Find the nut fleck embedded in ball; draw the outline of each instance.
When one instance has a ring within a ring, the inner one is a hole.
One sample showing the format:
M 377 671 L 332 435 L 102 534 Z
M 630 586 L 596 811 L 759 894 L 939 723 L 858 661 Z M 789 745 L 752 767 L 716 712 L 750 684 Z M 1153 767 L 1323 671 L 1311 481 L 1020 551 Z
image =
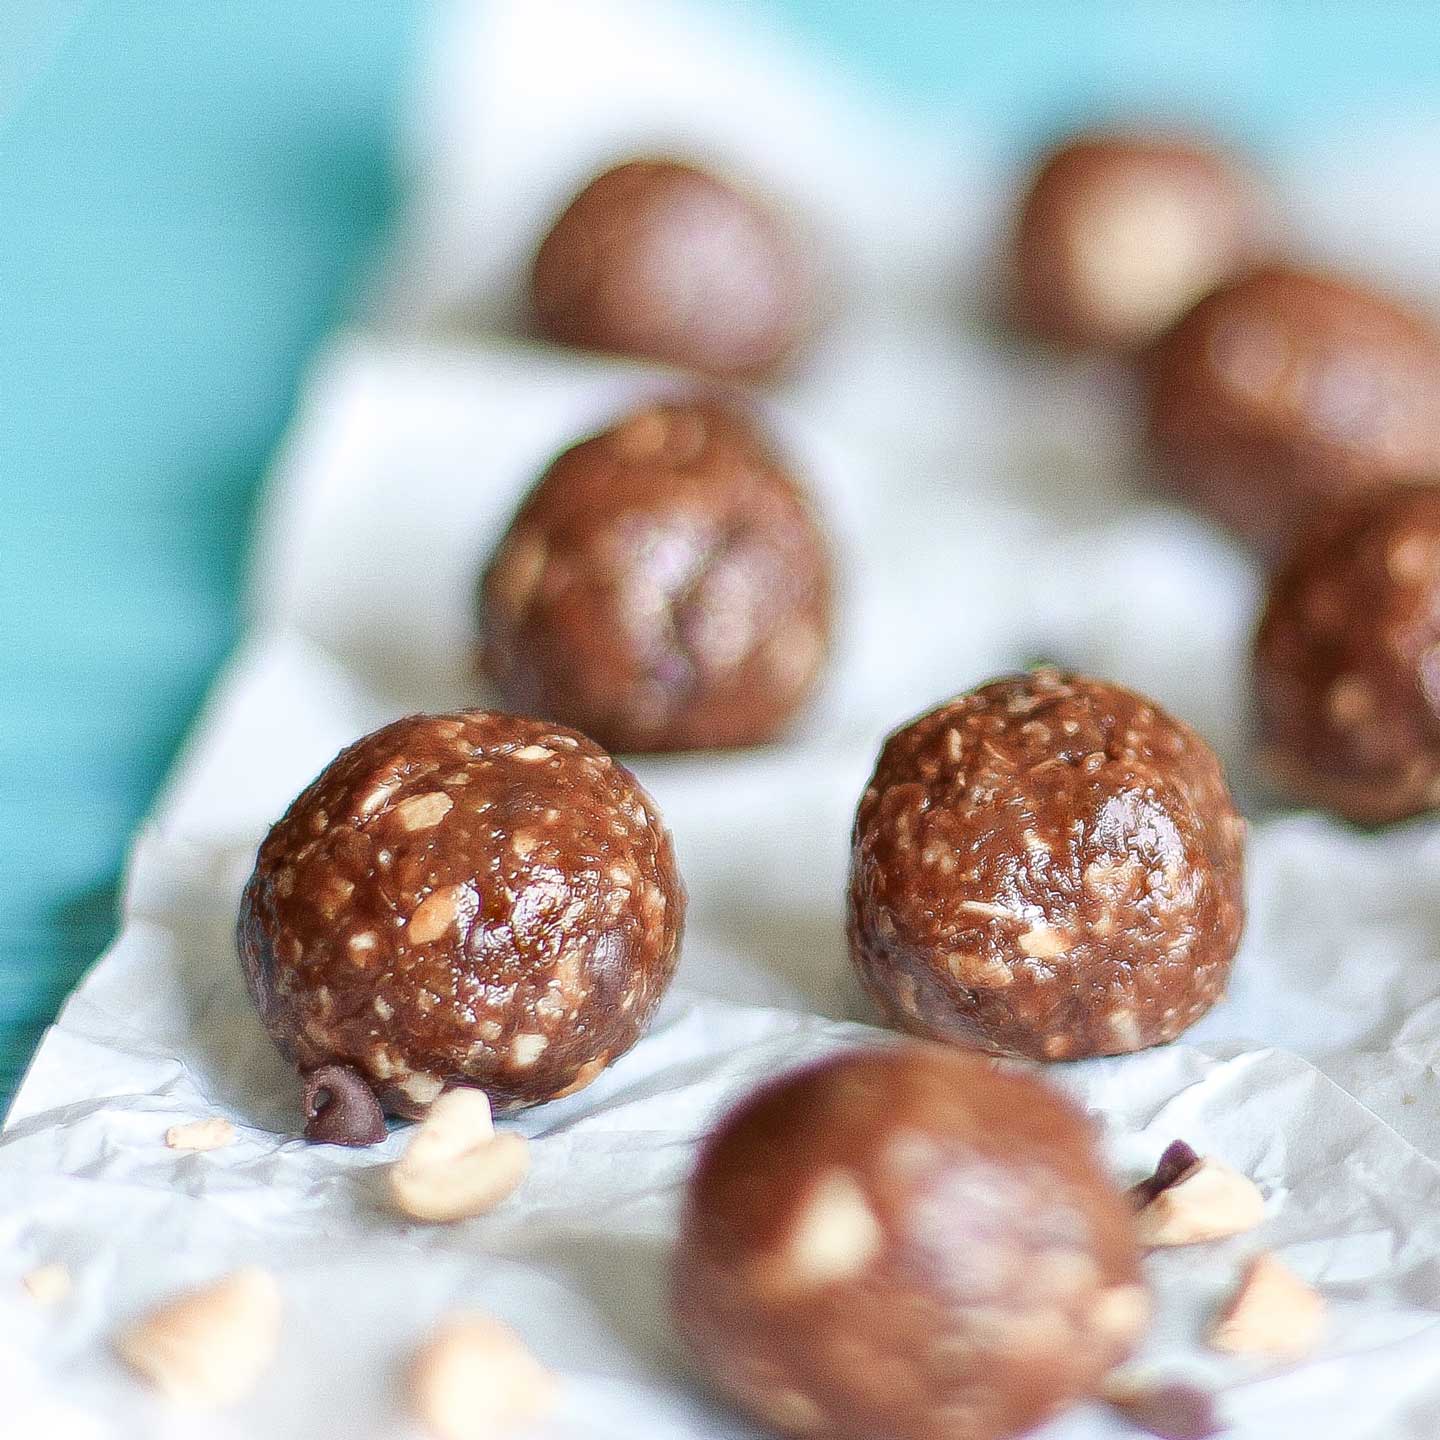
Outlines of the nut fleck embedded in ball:
M 1256 641 L 1254 667 L 1259 737 L 1267 769 L 1294 799 L 1326 807 L 1361 824 L 1384 824 L 1440 807 L 1440 486 L 1403 486 L 1330 509 L 1307 530 L 1289 559 L 1275 573 Z
M 690 165 L 657 159 L 626 162 L 594 179 L 571 202 L 540 246 L 531 278 L 532 302 L 542 332 L 573 345 L 661 360 L 720 377 L 757 376 L 778 366 L 796 350 L 813 323 L 815 281 L 799 236 L 769 202 Z
M 675 403 L 650 406 L 560 455 L 526 498 L 481 578 L 479 598 L 483 669 L 511 707 L 574 725 L 616 751 L 646 751 L 727 748 L 762 743 L 777 736 L 811 697 L 828 654 L 831 631 L 831 569 L 826 540 L 799 485 L 753 424 L 741 414 L 713 403 Z
M 903 727 L 888 739 L 856 815 L 849 899 L 850 955 L 868 992 L 889 1023 L 926 1037 L 1054 1061 L 1130 1051 L 1174 1039 L 1222 996 L 1243 925 L 1242 855 L 1244 830 L 1215 755 L 1194 732 L 1139 695 L 1102 681 L 1045 669 L 988 683 Z
M 1427 480 L 1440 472 L 1440 333 L 1432 322 L 1382 295 L 1332 276 L 1270 265 L 1204 298 L 1147 356 L 1149 429 L 1157 470 L 1179 495 L 1264 552 L 1283 552 L 1313 513 L 1328 503 L 1397 481 Z
M 1023 202 L 1016 226 L 1015 280 L 1021 317 L 1036 332 L 1061 344 L 1130 350 L 1150 342 L 1200 298 L 1255 257 L 1266 229 L 1258 186 L 1225 155 L 1202 144 L 1144 135 L 1100 134 L 1075 138 L 1051 153 L 1039 167 Z
M 237 939 L 248 983 L 267 1030 L 300 1071 L 352 1077 L 394 1114 L 420 1116 L 448 1086 L 483 1088 L 498 1109 L 536 1103 L 579 1089 L 637 1041 L 669 983 L 678 955 L 685 903 L 668 832 L 633 776 L 590 740 L 561 726 L 485 711 L 397 720 L 342 752 L 301 795 L 265 839 L 243 898 Z
M 684 1206 L 671 1283 L 676 1326 L 700 1367 L 740 1407 L 785 1434 L 918 1440 L 944 1435 L 990 1440 L 1019 1435 L 1097 1388 L 1137 1341 L 1150 1316 L 1127 1206 L 1097 1160 L 1089 1124 L 1063 1097 L 1028 1076 L 1007 1073 L 980 1057 L 909 1041 L 895 1047 L 845 1054 L 772 1082 L 735 1109 L 705 1144 Z

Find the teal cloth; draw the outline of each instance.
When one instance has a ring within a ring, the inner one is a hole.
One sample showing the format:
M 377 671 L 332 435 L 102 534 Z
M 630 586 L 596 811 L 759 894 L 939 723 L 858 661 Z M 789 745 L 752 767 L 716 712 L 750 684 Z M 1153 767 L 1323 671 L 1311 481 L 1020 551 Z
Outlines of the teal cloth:
M 418 32 L 419 5 L 401 0 L 5 0 L 0 30 L 0 728 L 0 1107 L 57 1003 L 110 937 L 124 844 L 147 805 L 214 670 L 236 638 L 238 589 L 256 480 L 284 423 L 305 358 L 348 305 L 392 203 L 392 130 Z
M 875 81 L 904 107 L 964 115 L 1008 146 L 1023 148 L 1066 124 L 1129 113 L 1194 119 L 1217 131 L 1267 147 L 1341 137 L 1371 119 L 1406 110 L 1433 125 L 1440 105 L 1440 6 L 1429 0 L 943 0 L 772 0 L 759 8 L 777 11 L 817 49 Z
M 0 723 L 0 1106 L 56 1004 L 112 933 L 115 890 L 126 844 L 237 627 L 237 592 L 257 478 L 284 423 L 307 355 L 349 306 L 393 204 L 392 144 L 425 8 L 422 0 L 3 0 L 0 31 Z M 1134 103 L 1217 116 L 1228 130 L 1284 141 L 1316 127 L 1341 129 L 1382 107 L 1436 105 L 1440 6 L 1255 0 L 1214 3 L 950 0 L 749 0 L 815 46 L 915 108 L 962 112 L 1019 147 L 1056 123 Z

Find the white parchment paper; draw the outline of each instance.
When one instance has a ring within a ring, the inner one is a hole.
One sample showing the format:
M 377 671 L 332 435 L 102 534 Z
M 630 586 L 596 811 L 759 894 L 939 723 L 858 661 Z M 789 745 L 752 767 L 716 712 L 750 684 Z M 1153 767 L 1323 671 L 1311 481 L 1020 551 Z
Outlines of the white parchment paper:
M 0 1436 L 347 1438 L 409 1435 L 401 1382 L 409 1353 L 439 1315 L 476 1305 L 509 1319 L 565 1382 L 553 1436 L 738 1437 L 754 1433 L 684 1373 L 664 1318 L 664 1274 L 678 1194 L 697 1141 L 720 1109 L 764 1076 L 872 1032 L 843 954 L 841 899 L 852 810 L 884 731 L 942 697 L 1042 655 L 1146 688 L 1213 740 L 1252 819 L 1249 926 L 1229 999 L 1172 1047 L 1047 1072 L 1103 1117 L 1117 1172 L 1129 1180 L 1178 1135 L 1253 1174 L 1269 1200 L 1259 1233 L 1150 1261 L 1161 1312 L 1145 1358 L 1218 1387 L 1236 1436 L 1432 1440 L 1440 1428 L 1440 825 L 1421 822 L 1367 837 L 1321 817 L 1266 809 L 1246 756 L 1244 657 L 1261 582 L 1246 558 L 1200 523 L 1154 501 L 1136 481 L 1133 396 L 1117 371 L 1020 351 L 986 329 L 981 300 L 1004 191 L 999 161 L 958 128 L 920 133 L 847 96 L 765 34 L 736 30 L 738 6 L 704 12 L 654 0 L 519 0 L 453 10 L 414 118 L 416 201 L 371 328 L 339 338 L 317 365 L 271 479 L 256 549 L 250 637 L 228 667 L 132 856 L 122 932 L 49 1032 L 0 1135 Z M 232 952 L 236 899 L 263 830 L 339 747 L 397 713 L 482 700 L 466 673 L 474 572 L 523 488 L 556 450 L 676 378 L 515 341 L 515 284 L 536 237 L 567 190 L 602 163 L 660 143 L 769 180 L 814 220 L 841 298 L 813 358 L 760 402 L 818 494 L 845 558 L 844 636 L 829 688 L 791 742 L 743 756 L 645 760 L 635 766 L 671 824 L 692 898 L 684 962 L 651 1034 L 588 1090 L 516 1121 L 534 1140 L 535 1171 L 516 1198 L 491 1217 L 450 1228 L 411 1227 L 385 1212 L 375 1183 L 406 1137 L 360 1154 L 298 1142 L 298 1089 L 257 1025 Z M 156 1299 L 246 1262 L 274 1267 L 286 1298 L 282 1355 L 257 1395 L 221 1416 L 175 1415 L 135 1384 L 107 1350 L 115 1326 Z M 1276 165 L 1312 246 L 1392 279 L 1415 279 L 1440 230 L 1440 199 L 1412 178 L 1438 174 L 1436 135 L 1401 119 L 1384 138 L 1345 136 Z M 1277 1373 L 1205 1352 L 1202 1328 L 1247 1253 L 1271 1247 L 1327 1296 L 1331 1330 L 1312 1361 Z M 189 1156 L 164 1148 L 167 1125 L 219 1112 L 240 1127 L 234 1148 Z M 14 1282 L 48 1259 L 74 1271 L 73 1298 L 44 1312 Z M 1089 1407 L 1055 1422 L 1046 1440 L 1129 1434 L 1109 1413 Z

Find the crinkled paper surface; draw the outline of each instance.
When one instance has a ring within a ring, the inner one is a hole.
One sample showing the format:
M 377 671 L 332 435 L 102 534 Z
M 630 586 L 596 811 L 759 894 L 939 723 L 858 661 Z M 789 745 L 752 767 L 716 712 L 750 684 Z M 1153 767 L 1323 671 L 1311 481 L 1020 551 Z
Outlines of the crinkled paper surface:
M 771 42 L 659 0 L 517 0 L 456 10 L 416 120 L 417 202 L 371 328 L 338 339 L 317 367 L 270 483 L 255 562 L 250 636 L 227 670 L 134 853 L 122 933 L 49 1032 L 0 1136 L 0 1379 L 6 1436 L 346 1438 L 404 1436 L 403 1367 L 428 1325 L 452 1307 L 481 1306 L 510 1320 L 566 1382 L 553 1436 L 712 1437 L 754 1433 L 684 1373 L 664 1316 L 664 1276 L 679 1190 L 700 1134 L 758 1078 L 874 1032 L 845 962 L 840 911 L 850 818 L 882 734 L 898 721 L 992 674 L 1044 656 L 1138 685 L 1199 727 L 1221 751 L 1252 822 L 1249 925 L 1229 1000 L 1172 1047 L 1048 1072 L 1102 1117 L 1117 1172 L 1128 1181 L 1178 1135 L 1255 1176 L 1269 1201 L 1260 1233 L 1151 1259 L 1161 1313 L 1145 1359 L 1219 1388 L 1236 1436 L 1430 1440 L 1440 1431 L 1440 825 L 1420 822 L 1374 836 L 1267 805 L 1246 754 L 1245 656 L 1260 579 L 1239 551 L 1137 484 L 1132 394 L 1122 374 L 1020 351 L 987 330 L 979 303 L 1001 206 L 997 166 L 961 132 L 920 134 L 857 103 Z M 693 901 L 678 981 L 647 1038 L 587 1091 L 516 1121 L 535 1142 L 532 1177 L 499 1213 L 453 1228 L 412 1227 L 385 1213 L 376 1180 L 405 1137 L 361 1153 L 300 1143 L 298 1088 L 257 1026 L 232 953 L 235 902 L 262 831 L 338 747 L 399 712 L 484 700 L 468 678 L 469 594 L 478 564 L 525 484 L 558 448 L 674 378 L 494 337 L 514 325 L 513 288 L 538 229 L 580 175 L 662 138 L 767 178 L 815 218 L 840 297 L 822 348 L 762 404 L 819 495 L 845 555 L 844 635 L 829 689 L 790 743 L 744 756 L 644 760 L 635 767 L 670 822 Z M 137 1387 L 107 1349 L 115 1325 L 156 1299 L 244 1262 L 273 1266 L 285 1291 L 285 1345 L 258 1394 L 219 1417 L 174 1414 Z M 1320 249 L 1403 279 L 1440 226 L 1407 176 L 1435 174 L 1436 135 L 1400 124 L 1388 140 L 1285 161 L 1291 202 Z M 1269 1246 L 1325 1293 L 1332 1317 L 1324 1347 L 1309 1362 L 1277 1373 L 1205 1352 L 1202 1330 L 1246 1254 Z M 220 1113 L 240 1128 L 232 1149 L 181 1155 L 162 1144 L 169 1124 Z M 74 1271 L 72 1299 L 43 1311 L 14 1282 L 52 1258 Z M 1046 1440 L 1130 1434 L 1108 1412 L 1088 1407 L 1056 1421 Z

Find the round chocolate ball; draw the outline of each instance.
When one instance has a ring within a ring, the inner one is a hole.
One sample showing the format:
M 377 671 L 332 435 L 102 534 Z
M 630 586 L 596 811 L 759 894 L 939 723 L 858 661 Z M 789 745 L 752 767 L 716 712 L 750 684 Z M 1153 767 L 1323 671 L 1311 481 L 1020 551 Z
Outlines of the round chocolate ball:
M 473 711 L 399 719 L 355 743 L 329 764 L 268 833 L 243 896 L 237 937 L 245 974 L 264 1025 L 284 1055 L 306 1073 L 331 1065 L 351 1067 L 391 1113 L 419 1116 L 445 1088 L 469 1084 L 485 1090 L 498 1110 L 532 1104 L 578 1091 L 637 1041 L 670 981 L 677 959 L 686 902 L 668 834 L 652 802 L 628 772 L 586 737 L 560 726 L 496 713 Z
M 532 489 L 483 573 L 480 588 L 481 668 L 513 709 L 556 717 L 622 752 L 744 747 L 776 738 L 812 694 L 828 652 L 831 627 L 831 571 L 826 540 L 804 495 L 787 468 L 748 419 L 715 403 L 653 405 L 560 455 Z
M 798 235 L 768 201 L 691 165 L 663 158 L 626 162 L 596 177 L 573 199 L 544 240 L 534 262 L 531 285 L 534 312 L 542 333 L 567 344 L 658 360 L 725 378 L 757 377 L 781 364 L 797 349 L 813 322 L 814 280 Z
M 1243 925 L 1242 858 L 1244 829 L 1214 753 L 1193 731 L 1141 696 L 1114 684 L 1044 668 L 988 683 L 897 730 L 886 742 L 855 821 L 849 901 L 850 953 L 864 986 L 888 1022 L 920 1035 L 992 1051 L 1052 1060 L 1128 1052 L 1174 1039 L 1222 996 Z
M 1254 670 L 1260 739 L 1266 768 L 1294 799 L 1323 806 L 1362 824 L 1384 824 L 1440 806 L 1440 487 L 1401 486 L 1353 500 L 1317 518 L 1273 578 L 1255 646 Z
M 1149 1316 L 1129 1209 L 1100 1164 L 1087 1118 L 1046 1085 L 976 1057 L 909 1040 L 895 1047 L 844 1054 L 770 1083 L 735 1109 L 705 1144 L 685 1202 L 674 1263 L 671 1305 L 679 1332 L 701 1368 L 731 1400 L 783 1434 L 890 1440 L 1001 1440 L 1026 1431 L 1088 1394 L 1135 1345 Z
M 1370 488 L 1440 474 L 1440 333 L 1430 321 L 1363 287 L 1323 274 L 1276 266 L 1262 269 L 1210 295 L 1185 316 L 1147 357 L 1149 434 L 1159 474 L 1177 493 L 1265 553 L 1283 553 L 1308 516 L 1321 505 Z
M 1014 277 L 1019 316 L 1036 334 L 1064 345 L 1129 351 L 1149 343 L 1212 288 L 1258 257 L 1268 227 L 1258 184 L 1231 159 L 1213 147 L 1176 138 L 1101 132 L 1070 140 L 1051 153 L 1040 166 L 1023 201 L 1015 229 Z

